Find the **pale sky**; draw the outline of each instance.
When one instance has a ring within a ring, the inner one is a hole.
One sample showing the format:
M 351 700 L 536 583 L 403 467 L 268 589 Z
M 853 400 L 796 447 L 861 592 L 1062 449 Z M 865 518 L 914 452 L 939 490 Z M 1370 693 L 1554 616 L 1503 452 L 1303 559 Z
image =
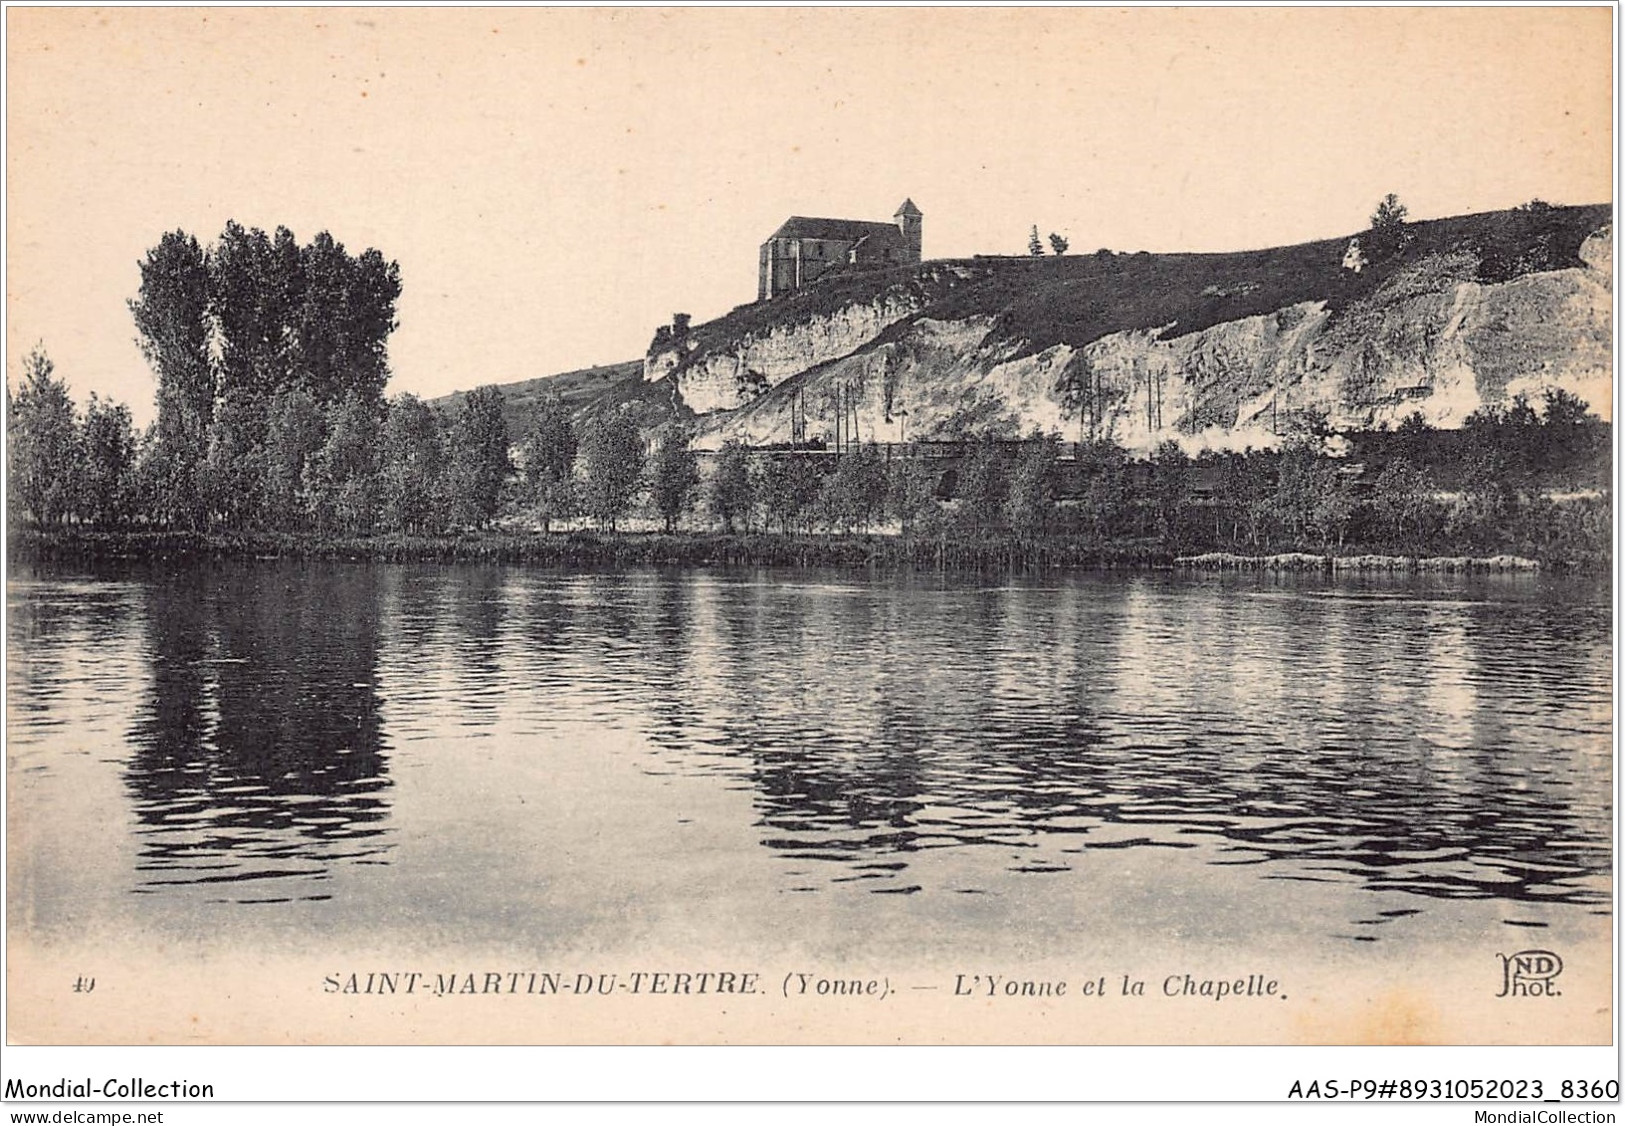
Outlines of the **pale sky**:
M 757 245 L 789 214 L 886 220 L 906 195 L 923 210 L 926 258 L 1023 252 L 1030 226 L 1067 235 L 1074 250 L 1242 250 L 1355 232 L 1384 193 L 1397 191 L 1415 219 L 1508 207 L 1530 199 L 1589 204 L 1612 199 L 1611 9 L 1581 9 L 419 9 L 8 9 L 7 374 L 15 385 L 23 353 L 41 339 L 80 403 L 91 389 L 129 402 L 139 423 L 151 418 L 154 381 L 137 349 L 126 303 L 139 289 L 138 261 L 166 230 L 182 228 L 212 242 L 228 219 L 309 238 L 325 228 L 355 253 L 372 246 L 400 264 L 403 286 L 389 389 L 428 395 L 640 357 L 655 327 L 680 310 L 704 321 L 755 297 Z

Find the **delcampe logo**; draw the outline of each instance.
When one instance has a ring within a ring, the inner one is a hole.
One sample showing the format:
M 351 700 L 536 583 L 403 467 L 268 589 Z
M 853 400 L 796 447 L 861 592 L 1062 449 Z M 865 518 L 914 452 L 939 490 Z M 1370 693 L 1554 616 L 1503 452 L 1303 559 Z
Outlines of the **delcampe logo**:
M 1543 950 L 1526 950 L 1511 955 L 1497 954 L 1502 963 L 1503 979 L 1502 991 L 1496 997 L 1556 997 L 1562 995 L 1554 983 L 1563 970 L 1563 960 L 1555 953 Z

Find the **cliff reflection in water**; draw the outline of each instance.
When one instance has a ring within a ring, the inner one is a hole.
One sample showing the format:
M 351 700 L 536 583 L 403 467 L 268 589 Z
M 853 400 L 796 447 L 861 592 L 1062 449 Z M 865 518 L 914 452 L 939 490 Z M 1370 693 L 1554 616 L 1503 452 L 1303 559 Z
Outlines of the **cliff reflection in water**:
M 1207 865 L 1235 866 L 1213 886 L 1291 892 L 1291 880 L 1417 897 L 1384 904 L 1379 918 L 1412 915 L 1430 900 L 1480 898 L 1519 904 L 1514 922 L 1539 926 L 1538 903 L 1605 915 L 1611 892 L 1611 683 L 1608 590 L 1555 582 L 1345 582 L 1076 575 L 1042 582 L 743 571 L 614 572 L 233 562 L 89 581 L 44 578 L 14 586 L 9 683 L 17 824 L 54 825 L 60 808 L 107 826 L 131 819 L 142 903 L 336 899 L 315 917 L 353 922 L 464 912 L 476 930 L 497 918 L 598 918 L 601 892 L 687 903 L 697 880 L 737 870 L 757 916 L 772 920 L 788 894 L 925 893 L 909 902 L 928 915 L 933 894 L 1047 895 L 1075 901 L 1127 886 L 1148 897 L 1206 894 Z M 131 886 L 121 837 L 92 852 L 119 862 L 76 869 L 65 841 L 20 870 L 41 918 L 66 919 L 88 888 Z
M 860 881 L 877 893 L 920 890 L 912 871 L 925 849 L 998 848 L 1009 872 L 1066 872 L 1090 849 L 1216 847 L 1215 863 L 1260 866 L 1261 877 L 1359 883 L 1374 891 L 1601 905 L 1609 902 L 1606 716 L 1595 731 L 1572 725 L 1606 696 L 1606 616 L 1552 602 L 1484 603 L 1455 593 L 1426 599 L 1380 590 L 1218 590 L 1149 581 L 933 592 L 859 585 L 660 586 L 648 651 L 660 704 L 653 738 L 676 751 L 702 744 L 736 749 L 757 792 L 763 845 L 790 859 L 837 864 L 831 881 Z M 703 754 L 689 765 L 734 771 L 738 761 Z
M 322 885 L 335 862 L 380 863 L 386 850 L 386 765 L 375 682 L 378 647 L 377 582 L 366 568 L 279 569 L 281 583 L 249 568 L 230 567 L 156 576 L 145 585 L 145 638 L 152 670 L 150 701 L 135 721 L 125 779 L 133 796 L 140 853 L 137 892 L 175 885 L 220 885 L 220 897 L 246 903 L 328 898 Z

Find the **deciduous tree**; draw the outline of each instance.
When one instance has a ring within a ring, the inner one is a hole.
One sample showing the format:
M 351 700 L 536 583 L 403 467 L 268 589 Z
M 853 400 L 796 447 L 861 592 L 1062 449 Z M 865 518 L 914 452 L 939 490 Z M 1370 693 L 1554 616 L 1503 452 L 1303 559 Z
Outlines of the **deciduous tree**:
M 1194 471 L 1189 458 L 1177 442 L 1171 440 L 1160 443 L 1152 455 L 1152 501 L 1156 524 L 1155 532 L 1169 548 L 1177 550 L 1185 541 L 1188 529 Z
M 521 456 L 524 467 L 525 499 L 546 533 L 552 520 L 569 515 L 574 507 L 574 470 L 579 444 L 569 412 L 557 397 L 549 396 L 542 401 L 521 447 Z
M 218 403 L 210 426 L 208 450 L 198 475 L 200 495 L 209 521 L 235 528 L 258 526 L 264 490 L 264 446 L 259 437 L 265 430 L 265 410 L 246 393 L 236 393 Z
M 1060 444 L 1059 436 L 1050 436 L 1043 439 L 1025 444 L 1017 456 L 1011 472 L 1005 506 L 1005 512 L 1009 527 L 1021 539 L 1031 541 L 1039 538 L 1049 532 L 1054 513 L 1057 463 Z
M 439 415 L 415 395 L 403 394 L 388 402 L 383 432 L 379 486 L 380 515 L 383 525 L 391 530 L 416 533 L 442 530 L 447 516 L 445 473 L 446 459 L 445 436 Z
M 660 442 L 650 469 L 650 489 L 653 500 L 665 523 L 665 530 L 669 533 L 675 530 L 676 522 L 688 508 L 698 481 L 697 459 L 689 446 L 687 435 L 675 429 L 667 432 Z
M 984 440 L 976 445 L 958 467 L 955 495 L 957 505 L 955 521 L 962 531 L 975 535 L 988 535 L 1001 527 L 1008 487 L 1008 470 L 1001 450 L 992 440 Z
M 826 522 L 832 529 L 865 531 L 885 510 L 888 482 L 884 464 L 877 446 L 869 442 L 853 453 L 841 457 L 834 472 L 824 478 L 821 501 Z
M 328 232 L 321 232 L 299 252 L 302 300 L 293 320 L 296 337 L 295 376 L 324 404 L 354 393 L 373 405 L 380 402 L 388 376 L 387 339 L 396 326 L 394 305 L 401 291 L 398 266 L 372 248 L 353 258 Z
M 1096 541 L 1105 541 L 1118 532 L 1125 521 L 1129 509 L 1126 456 L 1122 448 L 1108 439 L 1079 444 L 1076 471 L 1081 479 L 1080 509 L 1083 527 Z
M 781 532 L 790 533 L 806 530 L 819 493 L 820 476 L 810 457 L 798 454 L 779 455 L 769 454 L 761 456 L 756 477 L 756 492 L 763 509 L 765 524 L 777 526 Z
M 918 458 L 904 457 L 895 461 L 892 466 L 888 490 L 888 508 L 898 518 L 904 537 L 913 534 L 923 517 L 934 505 L 934 493 L 935 477 Z
M 307 464 L 304 477 L 318 528 L 364 534 L 372 531 L 378 508 L 378 433 L 380 425 L 377 408 L 358 391 L 327 409 L 326 441 Z
M 1547 389 L 1543 397 L 1543 420 L 1546 426 L 1577 426 L 1585 423 L 1590 417 L 1590 406 L 1585 400 L 1574 394 L 1561 388 L 1554 388 Z
M 141 348 L 158 379 L 156 443 L 152 468 L 161 480 L 157 487 L 164 504 L 160 519 L 200 527 L 207 514 L 201 494 L 199 472 L 208 451 L 216 391 L 208 328 L 209 271 L 204 251 L 194 237 L 180 230 L 166 233 L 140 264 L 141 286 L 137 297 L 130 302 Z
M 116 525 L 125 523 L 133 513 L 133 473 L 136 445 L 129 408 L 122 403 L 101 399 L 92 391 L 87 404 L 83 422 L 79 430 L 80 452 L 77 460 L 81 470 L 77 506 L 83 518 L 98 525 Z
M 264 412 L 273 394 L 292 380 L 302 341 L 296 325 L 304 299 L 304 282 L 299 248 L 293 233 L 284 227 L 278 228 L 273 238 L 260 229 L 247 230 L 231 220 L 207 257 L 210 284 L 208 305 L 216 339 L 219 393 L 223 401 L 239 400 L 248 410 L 243 416 L 256 442 L 263 438 Z
M 585 430 L 581 446 L 583 469 L 583 505 L 587 513 L 603 528 L 614 531 L 621 516 L 627 511 L 638 491 L 643 468 L 644 450 L 642 439 L 633 420 L 626 413 L 616 413 Z
M 308 527 L 310 512 L 305 486 L 305 470 L 310 461 L 323 446 L 326 439 L 326 421 L 320 408 L 307 390 L 299 386 L 284 386 L 272 396 L 268 409 L 261 478 L 261 518 L 269 527 L 284 530 L 297 530 Z
M 451 518 L 458 525 L 482 527 L 495 518 L 503 485 L 511 469 L 508 448 L 509 442 L 504 410 L 504 396 L 497 387 L 488 385 L 474 389 L 464 396 L 458 415 L 450 430 L 448 480 Z
M 722 522 L 724 531 L 731 533 L 739 526 L 748 531 L 751 513 L 755 503 L 754 484 L 750 471 L 749 452 L 741 442 L 730 441 L 723 447 L 714 470 L 709 489 L 709 506 L 713 515 Z
M 39 524 L 54 524 L 69 514 L 75 494 L 77 437 L 73 406 L 64 382 L 54 376 L 54 365 L 40 343 L 24 358 L 22 383 L 8 410 L 8 431 L 9 477 L 14 516 L 20 515 L 19 506 Z
M 1375 522 L 1392 543 L 1402 548 L 1420 550 L 1425 519 L 1432 506 L 1433 485 L 1427 471 L 1403 457 L 1397 457 L 1385 467 L 1373 485 L 1370 501 Z

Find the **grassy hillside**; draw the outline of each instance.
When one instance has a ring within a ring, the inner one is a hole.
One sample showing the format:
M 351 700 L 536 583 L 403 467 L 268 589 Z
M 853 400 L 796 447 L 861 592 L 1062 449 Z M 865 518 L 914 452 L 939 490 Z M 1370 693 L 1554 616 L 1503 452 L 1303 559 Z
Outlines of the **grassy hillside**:
M 1082 346 L 1111 333 L 1173 326 L 1166 335 L 1178 336 L 1304 302 L 1325 302 L 1334 313 L 1375 291 L 1397 271 L 1430 256 L 1463 251 L 1477 259 L 1479 281 L 1503 281 L 1525 273 L 1582 265 L 1577 253 L 1584 240 L 1609 220 L 1611 207 L 1596 205 L 1533 211 L 1503 211 L 1409 224 L 1413 240 L 1401 256 L 1371 263 L 1359 274 L 1341 267 L 1350 236 L 1279 248 L 1223 254 L 1099 254 L 1037 259 L 1008 259 L 987 281 L 959 290 L 932 306 L 930 316 L 947 319 L 982 313 L 999 317 L 995 336 L 1035 351 L 1060 343 Z
M 591 409 L 607 396 L 612 399 L 622 396 L 629 381 L 641 382 L 642 361 L 629 362 L 598 366 L 501 385 L 510 435 L 518 436 L 528 427 L 537 405 L 546 396 L 557 396 L 572 412 L 579 413 Z M 431 401 L 430 405 L 453 415 L 467 392 L 458 391 Z

